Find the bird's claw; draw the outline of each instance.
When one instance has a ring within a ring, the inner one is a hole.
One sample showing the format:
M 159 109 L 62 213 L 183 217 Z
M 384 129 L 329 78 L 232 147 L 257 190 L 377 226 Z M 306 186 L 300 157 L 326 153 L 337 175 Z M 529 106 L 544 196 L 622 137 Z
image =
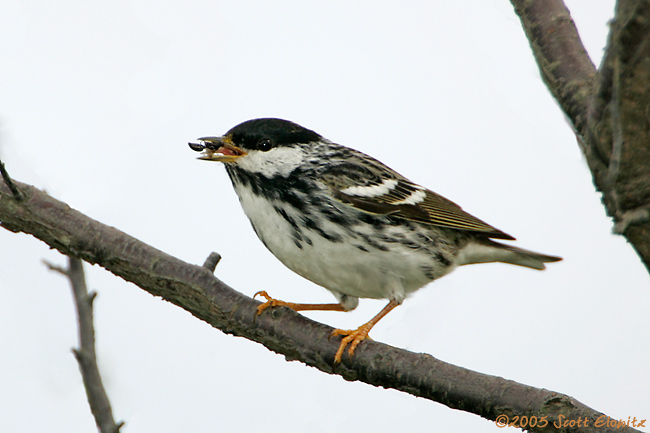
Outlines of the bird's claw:
M 266 299 L 267 301 L 257 306 L 257 310 L 256 314 L 257 316 L 261 315 L 264 310 L 270 307 L 275 306 L 282 305 L 282 301 L 277 300 L 273 298 L 265 291 L 258 291 L 252 296 L 254 300 L 258 295 Z
M 331 333 L 330 338 L 334 336 L 343 335 L 344 336 L 336 353 L 334 360 L 334 364 L 338 364 L 341 362 L 343 353 L 345 349 L 349 344 L 348 352 L 350 356 L 352 356 L 356 348 L 363 340 L 368 339 L 373 340 L 367 335 L 372 327 L 365 324 L 354 330 L 348 330 L 336 329 Z
M 266 299 L 266 301 L 258 306 L 256 315 L 259 316 L 265 310 L 270 307 L 275 307 L 282 306 L 287 307 L 295 311 L 296 311 L 301 304 L 297 304 L 280 300 L 273 298 L 265 291 L 258 291 L 253 295 L 253 299 L 258 296 L 260 296 Z

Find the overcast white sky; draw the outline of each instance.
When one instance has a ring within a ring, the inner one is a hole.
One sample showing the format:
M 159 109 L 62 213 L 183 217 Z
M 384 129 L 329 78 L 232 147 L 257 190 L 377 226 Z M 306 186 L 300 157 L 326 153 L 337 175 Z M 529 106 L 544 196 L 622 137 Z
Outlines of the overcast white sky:
M 569 126 L 542 83 L 520 25 L 508 0 L 307 2 L 301 1 L 35 1 L 0 2 L 0 156 L 15 179 L 37 185 L 75 208 L 185 261 L 199 263 L 213 250 L 223 254 L 216 276 L 249 296 L 262 288 L 278 298 L 302 302 L 330 302 L 331 294 L 285 269 L 257 240 L 220 165 L 198 161 L 186 143 L 201 136 L 221 134 L 242 121 L 260 116 L 286 117 L 335 141 L 372 154 L 408 177 L 459 203 L 469 212 L 518 238 L 517 245 L 566 258 L 543 272 L 496 264 L 465 267 L 416 293 L 372 330 L 372 338 L 481 372 L 568 394 L 616 418 L 650 418 L 649 277 L 637 256 L 622 237 L 615 236 Z M 494 423 L 420 398 L 330 376 L 279 356 L 252 342 L 228 336 L 99 268 L 87 266 L 89 285 L 100 293 L 95 304 L 100 365 L 116 417 L 126 422 L 123 432 L 314 431 L 497 432 Z M 0 432 L 86 432 L 95 430 L 71 347 L 76 346 L 76 324 L 67 281 L 43 267 L 41 259 L 63 264 L 64 258 L 30 236 L 0 231 Z M 566 0 L 591 56 L 599 64 L 615 2 L 609 0 Z M 376 314 L 385 302 L 366 300 L 352 313 L 315 312 L 306 315 L 337 327 L 354 328 Z

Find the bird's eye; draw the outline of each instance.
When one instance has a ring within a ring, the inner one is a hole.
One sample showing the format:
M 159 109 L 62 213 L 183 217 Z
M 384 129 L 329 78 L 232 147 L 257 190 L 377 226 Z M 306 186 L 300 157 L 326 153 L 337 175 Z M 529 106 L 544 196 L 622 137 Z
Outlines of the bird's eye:
M 257 147 L 258 150 L 266 152 L 267 151 L 271 150 L 273 146 L 273 142 L 269 139 L 263 139 L 258 142 Z

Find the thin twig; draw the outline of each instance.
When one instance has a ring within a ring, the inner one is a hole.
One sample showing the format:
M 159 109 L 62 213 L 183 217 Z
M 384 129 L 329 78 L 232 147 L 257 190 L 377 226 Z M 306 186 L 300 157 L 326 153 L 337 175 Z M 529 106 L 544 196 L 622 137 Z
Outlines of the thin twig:
M 93 319 L 93 301 L 96 296 L 95 292 L 88 293 L 81 259 L 68 256 L 69 263 L 67 270 L 44 261 L 49 269 L 65 275 L 70 281 L 73 293 L 79 326 L 79 349 L 73 349 L 73 353 L 79 365 L 90 408 L 100 432 L 105 433 L 117 433 L 124 422 L 116 423 L 113 416 L 109 399 L 103 386 L 97 363 Z
M 207 269 L 214 273 L 217 265 L 221 259 L 221 255 L 219 253 L 213 252 L 206 258 L 206 259 L 203 265 L 202 266 Z
M 4 181 L 9 188 L 13 195 L 16 201 L 20 201 L 24 198 L 23 194 L 19 191 L 17 187 L 9 175 L 5 167 L 4 163 L 0 160 L 0 172 Z

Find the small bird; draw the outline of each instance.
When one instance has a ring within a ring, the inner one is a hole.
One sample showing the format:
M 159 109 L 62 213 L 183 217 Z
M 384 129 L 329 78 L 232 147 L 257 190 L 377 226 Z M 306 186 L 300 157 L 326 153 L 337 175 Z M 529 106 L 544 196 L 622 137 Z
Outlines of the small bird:
M 200 143 L 189 143 L 191 149 L 203 153 L 199 159 L 223 162 L 243 208 L 260 240 L 289 269 L 332 292 L 339 303 L 325 304 L 300 304 L 276 300 L 263 291 L 256 293 L 267 300 L 256 309 L 259 316 L 268 307 L 285 306 L 297 311 L 306 310 L 350 311 L 357 307 L 360 298 L 387 299 L 389 303 L 375 317 L 355 330 L 335 330 L 332 335 L 344 335 L 333 362 L 340 363 L 346 346 L 350 357 L 376 323 L 404 300 L 410 294 L 462 265 L 492 262 L 502 262 L 541 270 L 545 269 L 544 263 L 559 261 L 560 257 L 546 255 L 496 242 L 491 239 L 515 240 L 511 236 L 466 213 L 455 203 L 409 180 L 377 160 L 359 151 L 331 142 L 315 132 L 290 121 L 274 118 L 261 118 L 247 121 L 232 128 L 223 137 L 199 137 Z

